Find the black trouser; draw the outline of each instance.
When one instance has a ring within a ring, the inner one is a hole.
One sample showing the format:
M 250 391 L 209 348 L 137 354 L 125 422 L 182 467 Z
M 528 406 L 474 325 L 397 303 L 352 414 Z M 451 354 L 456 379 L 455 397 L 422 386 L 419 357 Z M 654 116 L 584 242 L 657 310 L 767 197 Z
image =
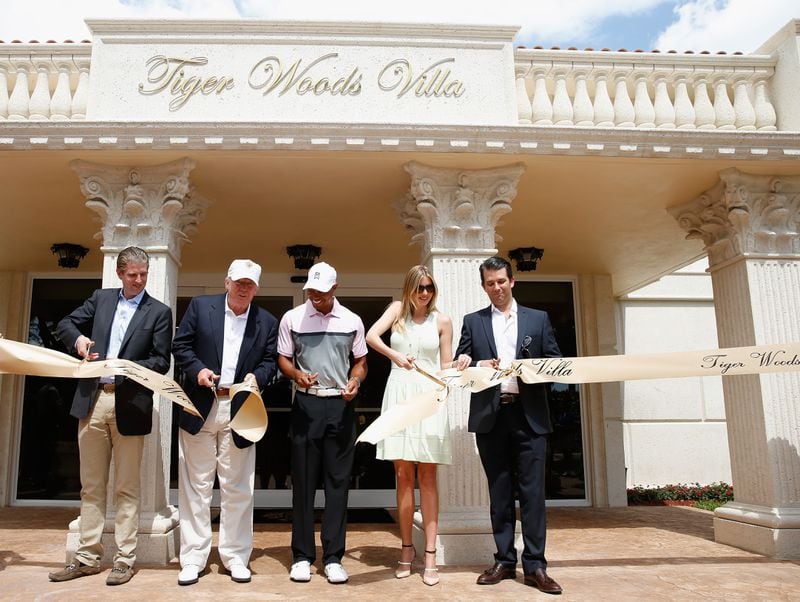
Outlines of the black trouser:
M 322 473 L 325 495 L 325 508 L 321 528 L 321 538 L 324 563 L 340 562 L 345 550 L 348 493 L 353 462 L 356 431 L 353 406 L 341 397 L 319 397 L 297 392 L 293 403 L 291 419 L 292 487 L 293 510 L 292 541 L 293 561 L 306 560 L 313 563 L 316 557 L 314 534 L 314 501 L 317 483 Z
M 489 433 L 476 433 L 476 443 L 488 482 L 490 498 L 490 515 L 497 552 L 494 559 L 507 567 L 515 567 L 517 563 L 517 553 L 514 545 L 516 517 L 514 497 L 515 483 L 519 492 L 520 512 L 523 541 L 522 567 L 525 574 L 531 574 L 538 568 L 546 568 L 545 551 L 546 532 L 545 485 L 545 471 L 547 436 L 536 434 L 529 425 L 522 409 L 521 402 L 500 406 L 495 425 Z

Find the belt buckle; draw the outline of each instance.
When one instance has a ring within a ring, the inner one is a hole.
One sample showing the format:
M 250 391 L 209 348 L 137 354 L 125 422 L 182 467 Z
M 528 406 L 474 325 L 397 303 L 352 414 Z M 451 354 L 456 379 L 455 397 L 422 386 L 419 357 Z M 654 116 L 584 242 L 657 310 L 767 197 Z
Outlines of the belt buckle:
M 102 388 L 103 392 L 107 393 L 111 393 L 115 392 L 115 384 L 111 383 L 102 383 Z
M 512 403 L 516 401 L 518 394 L 508 393 L 500 393 L 500 405 L 507 405 Z

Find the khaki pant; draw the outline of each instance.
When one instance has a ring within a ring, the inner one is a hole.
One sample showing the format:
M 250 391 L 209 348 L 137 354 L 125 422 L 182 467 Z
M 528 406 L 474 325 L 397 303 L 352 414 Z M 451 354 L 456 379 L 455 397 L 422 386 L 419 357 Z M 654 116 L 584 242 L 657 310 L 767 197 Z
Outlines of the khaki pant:
M 144 436 L 124 436 L 119 433 L 116 423 L 114 394 L 100 391 L 89 415 L 79 421 L 78 438 L 80 457 L 81 499 L 80 540 L 75 559 L 88 566 L 99 566 L 103 551 L 102 540 L 106 511 L 107 490 L 112 451 L 115 471 L 114 488 L 114 503 L 116 511 L 115 528 L 116 551 L 113 562 L 121 561 L 132 567 L 134 563 L 139 520 L 140 470 L 144 445 Z

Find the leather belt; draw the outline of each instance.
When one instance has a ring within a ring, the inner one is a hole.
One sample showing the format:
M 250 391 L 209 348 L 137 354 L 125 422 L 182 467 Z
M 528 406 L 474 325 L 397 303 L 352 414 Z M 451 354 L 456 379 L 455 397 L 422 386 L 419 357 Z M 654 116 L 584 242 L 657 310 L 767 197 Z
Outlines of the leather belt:
M 105 393 L 114 393 L 115 391 L 115 384 L 111 383 L 101 383 L 102 391 Z
M 307 388 L 309 389 L 298 388 L 297 391 L 303 393 L 314 396 L 321 397 L 337 397 L 342 396 L 343 390 L 338 388 Z
M 216 394 L 218 397 L 221 396 L 229 396 L 230 394 L 230 388 L 228 387 L 217 387 L 216 390 Z
M 501 393 L 500 395 L 499 402 L 501 405 L 505 405 L 513 403 L 517 401 L 519 397 L 519 394 L 507 393 Z

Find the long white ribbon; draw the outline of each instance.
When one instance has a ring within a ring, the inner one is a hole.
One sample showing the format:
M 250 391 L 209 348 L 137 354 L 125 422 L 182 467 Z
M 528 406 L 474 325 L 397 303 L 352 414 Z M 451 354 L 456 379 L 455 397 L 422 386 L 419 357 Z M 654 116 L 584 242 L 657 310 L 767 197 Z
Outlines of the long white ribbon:
M 495 386 L 510 376 L 516 376 L 526 383 L 554 382 L 568 384 L 698 376 L 725 376 L 800 371 L 800 343 L 780 344 L 710 350 L 652 354 L 558 358 L 540 358 L 516 360 L 504 369 L 473 367 L 460 371 L 453 369 L 443 370 L 429 376 L 448 384 L 438 390 L 419 395 L 396 406 L 378 418 L 359 436 L 358 441 L 375 443 L 434 414 L 442 408 L 451 387 L 457 387 L 476 392 Z

